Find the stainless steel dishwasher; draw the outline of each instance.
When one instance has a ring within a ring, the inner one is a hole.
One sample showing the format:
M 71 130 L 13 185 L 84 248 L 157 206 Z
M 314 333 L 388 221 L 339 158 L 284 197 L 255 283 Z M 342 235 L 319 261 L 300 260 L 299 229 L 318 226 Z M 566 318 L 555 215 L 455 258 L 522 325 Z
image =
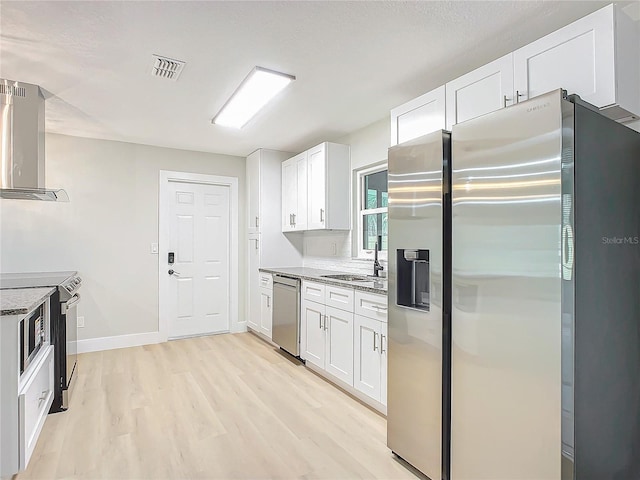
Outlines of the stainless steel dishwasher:
M 272 337 L 273 342 L 289 353 L 297 357 L 299 356 L 300 318 L 300 279 L 288 277 L 281 275 L 273 274 L 273 314 Z

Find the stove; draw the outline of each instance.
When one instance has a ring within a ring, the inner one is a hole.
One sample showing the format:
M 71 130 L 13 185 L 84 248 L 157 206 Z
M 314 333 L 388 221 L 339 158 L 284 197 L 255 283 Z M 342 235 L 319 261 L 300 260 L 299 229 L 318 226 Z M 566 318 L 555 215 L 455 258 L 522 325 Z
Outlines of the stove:
M 50 322 L 52 343 L 55 347 L 54 352 L 54 360 L 55 384 L 54 399 L 50 412 L 51 413 L 67 410 L 71 392 L 77 376 L 77 307 L 81 298 L 79 292 L 82 282 L 81 277 L 74 271 L 64 271 L 62 272 L 4 273 L 0 275 L 0 289 L 30 288 L 43 287 L 57 287 L 56 291 L 51 297 Z

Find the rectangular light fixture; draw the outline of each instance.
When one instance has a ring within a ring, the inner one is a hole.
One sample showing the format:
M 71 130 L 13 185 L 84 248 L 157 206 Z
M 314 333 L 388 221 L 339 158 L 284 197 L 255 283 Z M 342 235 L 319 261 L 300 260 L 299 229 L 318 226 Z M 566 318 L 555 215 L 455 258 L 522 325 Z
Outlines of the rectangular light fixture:
M 213 124 L 238 128 L 242 128 L 254 115 L 291 82 L 295 80 L 295 76 L 285 74 L 259 67 L 255 67 L 243 81 L 219 112 L 212 120 Z

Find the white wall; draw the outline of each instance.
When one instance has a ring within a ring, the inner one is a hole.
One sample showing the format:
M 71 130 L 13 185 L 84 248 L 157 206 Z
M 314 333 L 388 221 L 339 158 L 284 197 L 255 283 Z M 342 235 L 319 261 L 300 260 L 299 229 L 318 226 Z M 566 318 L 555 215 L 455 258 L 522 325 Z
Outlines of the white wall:
M 51 134 L 46 136 L 46 183 L 49 188 L 64 188 L 70 196 L 70 203 L 11 200 L 0 200 L 0 272 L 78 270 L 83 279 L 82 298 L 78 314 L 85 317 L 85 327 L 79 330 L 79 339 L 87 339 L 158 331 L 158 255 L 150 254 L 150 244 L 158 241 L 158 205 L 159 169 L 239 177 L 239 219 L 245 218 L 245 158 Z M 245 318 L 244 288 L 239 288 L 239 318 Z M 240 255 L 239 285 L 245 285 L 244 255 Z M 245 222 L 240 221 L 239 239 L 245 238 Z
M 351 232 L 337 231 L 304 232 L 304 265 L 310 267 L 362 273 L 373 273 L 372 260 L 356 260 L 351 257 L 354 249 Z M 331 141 L 351 145 L 351 173 L 353 179 L 353 172 L 367 166 L 387 160 L 387 152 L 390 141 L 390 120 L 388 116 L 350 134 Z M 354 210 L 355 201 L 354 197 L 357 193 L 352 186 L 352 197 L 350 209 Z M 357 219 L 352 213 L 352 227 Z

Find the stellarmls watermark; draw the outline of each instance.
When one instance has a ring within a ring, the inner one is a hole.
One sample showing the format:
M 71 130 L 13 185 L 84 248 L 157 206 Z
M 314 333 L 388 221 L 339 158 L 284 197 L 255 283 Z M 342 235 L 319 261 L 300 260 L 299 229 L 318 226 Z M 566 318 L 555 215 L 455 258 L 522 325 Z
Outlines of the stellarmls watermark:
M 636 236 L 620 237 L 615 236 L 613 237 L 609 237 L 603 236 L 601 240 L 603 245 L 636 245 L 640 244 L 640 237 Z

